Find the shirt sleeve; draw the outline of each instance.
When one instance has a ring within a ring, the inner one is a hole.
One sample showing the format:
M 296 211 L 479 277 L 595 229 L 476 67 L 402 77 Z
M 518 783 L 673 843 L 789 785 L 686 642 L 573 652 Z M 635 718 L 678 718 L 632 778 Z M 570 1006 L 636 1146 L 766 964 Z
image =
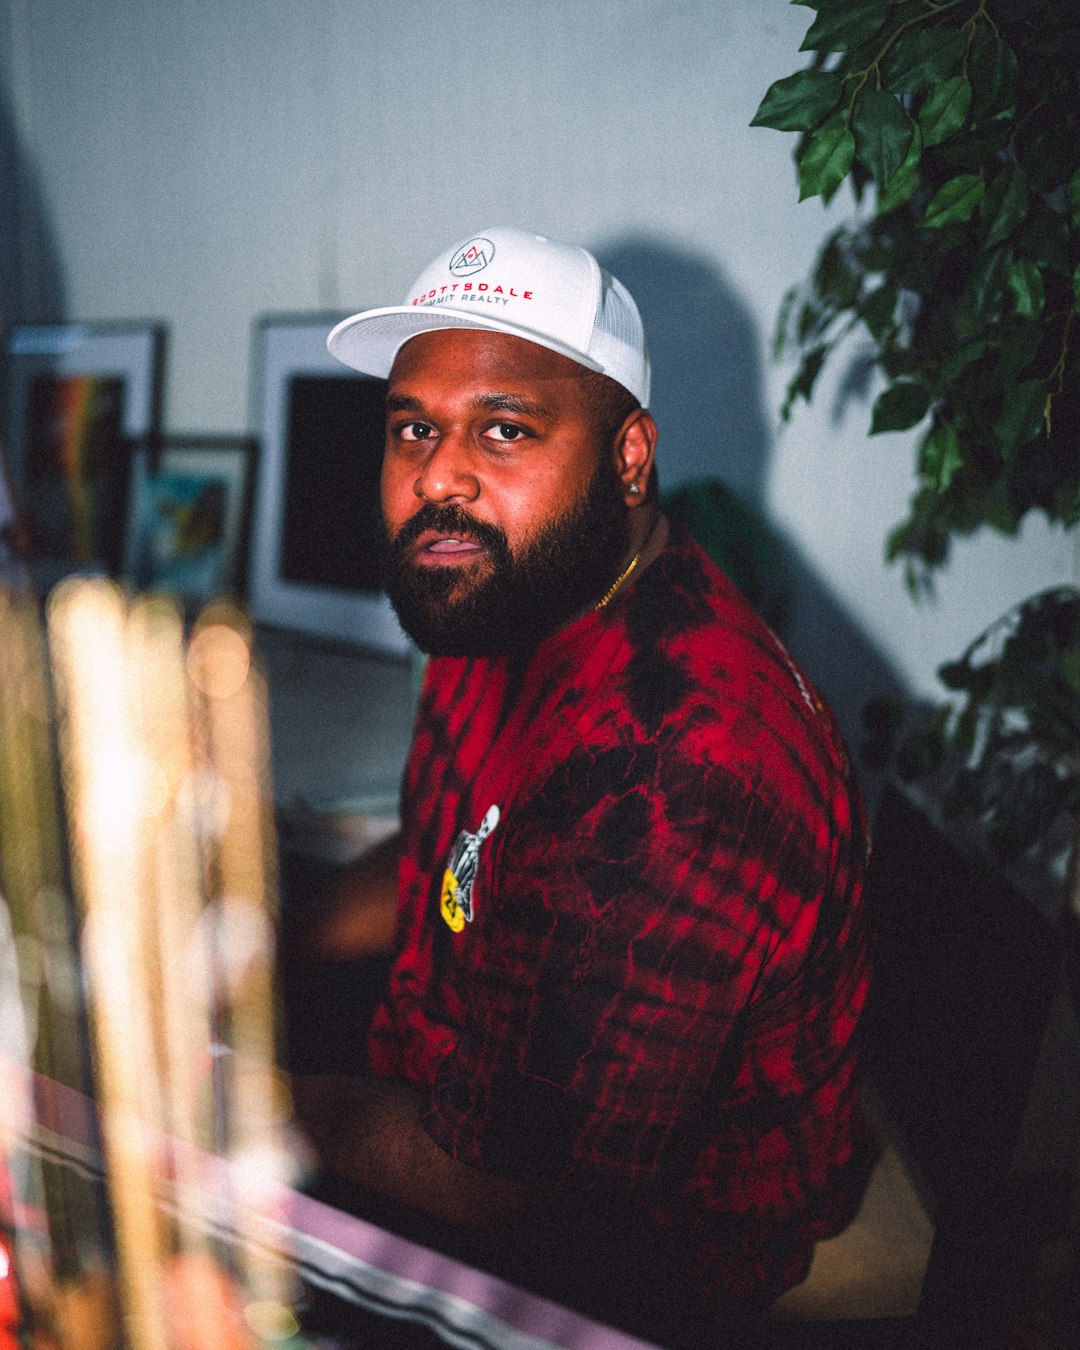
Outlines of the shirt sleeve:
M 795 818 L 777 794 L 653 747 L 617 746 L 573 755 L 509 823 L 494 861 L 495 886 L 480 939 L 483 948 L 463 995 L 467 1015 L 455 1048 L 441 1063 L 424 1124 L 440 1147 L 470 1165 L 522 1181 L 642 1184 L 686 1174 L 708 1139 L 724 1135 L 738 1141 L 751 1114 L 758 1128 L 790 1118 L 842 1059 L 849 1030 L 840 1012 L 859 981 L 843 950 L 849 945 L 834 820 Z

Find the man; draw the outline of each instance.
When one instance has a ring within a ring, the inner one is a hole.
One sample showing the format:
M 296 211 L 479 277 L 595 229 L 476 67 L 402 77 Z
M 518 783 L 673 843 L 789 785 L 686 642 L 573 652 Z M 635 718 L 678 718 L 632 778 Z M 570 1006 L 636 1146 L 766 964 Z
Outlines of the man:
M 393 945 L 389 985 L 370 1026 L 367 1075 L 297 1085 L 302 1111 L 326 1168 L 355 1186 L 436 1220 L 474 1256 L 513 1278 L 671 1346 L 702 1344 L 703 1329 L 758 1310 L 805 1273 L 813 1243 L 848 1218 L 863 1166 L 853 1038 L 868 975 L 859 895 L 866 843 L 859 798 L 831 714 L 781 645 L 691 540 L 658 512 L 647 349 L 633 298 L 584 251 L 518 230 L 493 228 L 450 249 L 423 272 L 402 306 L 362 313 L 335 327 L 328 346 L 345 364 L 389 379 L 382 492 L 387 593 L 429 662 L 403 789 L 401 835 L 362 859 L 311 936 L 311 951 L 334 958 Z

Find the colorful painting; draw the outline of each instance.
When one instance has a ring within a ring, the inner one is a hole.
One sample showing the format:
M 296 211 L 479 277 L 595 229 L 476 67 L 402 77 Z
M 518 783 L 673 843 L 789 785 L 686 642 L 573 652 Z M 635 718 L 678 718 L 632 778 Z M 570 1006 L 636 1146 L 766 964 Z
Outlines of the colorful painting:
M 243 513 L 250 447 L 242 437 L 165 437 L 156 469 L 148 473 L 143 456 L 136 457 L 132 517 L 124 577 L 136 589 L 163 591 L 196 606 L 216 597 L 235 593 L 243 530 Z
M 69 561 L 77 566 L 100 565 L 110 572 L 118 570 L 123 554 L 123 525 L 131 459 L 123 436 L 124 379 L 120 376 L 41 373 L 31 379 L 27 400 L 25 509 L 33 552 L 39 557 Z
M 147 478 L 141 506 L 140 537 L 136 549 L 134 583 L 141 589 L 165 589 L 172 593 L 197 598 L 210 595 L 217 589 L 222 568 L 224 532 L 229 485 L 225 478 L 160 473 Z

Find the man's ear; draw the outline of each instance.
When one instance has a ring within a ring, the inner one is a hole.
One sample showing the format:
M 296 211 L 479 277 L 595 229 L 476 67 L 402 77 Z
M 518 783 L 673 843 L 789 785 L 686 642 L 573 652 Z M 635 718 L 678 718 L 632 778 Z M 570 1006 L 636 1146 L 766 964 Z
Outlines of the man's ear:
M 657 437 L 657 427 L 650 413 L 646 409 L 638 408 L 627 416 L 614 439 L 613 453 L 616 472 L 622 485 L 624 502 L 629 507 L 645 504 L 648 497 Z

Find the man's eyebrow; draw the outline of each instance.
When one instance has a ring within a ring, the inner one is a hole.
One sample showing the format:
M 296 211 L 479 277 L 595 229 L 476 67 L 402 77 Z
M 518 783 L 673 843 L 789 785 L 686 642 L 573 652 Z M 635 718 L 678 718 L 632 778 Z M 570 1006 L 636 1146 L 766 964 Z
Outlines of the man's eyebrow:
M 549 409 L 543 405 L 520 395 L 505 393 L 489 393 L 476 396 L 472 401 L 472 405 L 476 410 L 509 412 L 531 417 L 546 418 L 551 416 Z
M 546 406 L 518 394 L 498 392 L 477 394 L 471 401 L 471 407 L 477 411 L 504 412 L 539 418 L 550 418 L 551 412 Z M 386 412 L 423 412 L 425 407 L 419 398 L 405 393 L 390 393 L 386 401 Z

